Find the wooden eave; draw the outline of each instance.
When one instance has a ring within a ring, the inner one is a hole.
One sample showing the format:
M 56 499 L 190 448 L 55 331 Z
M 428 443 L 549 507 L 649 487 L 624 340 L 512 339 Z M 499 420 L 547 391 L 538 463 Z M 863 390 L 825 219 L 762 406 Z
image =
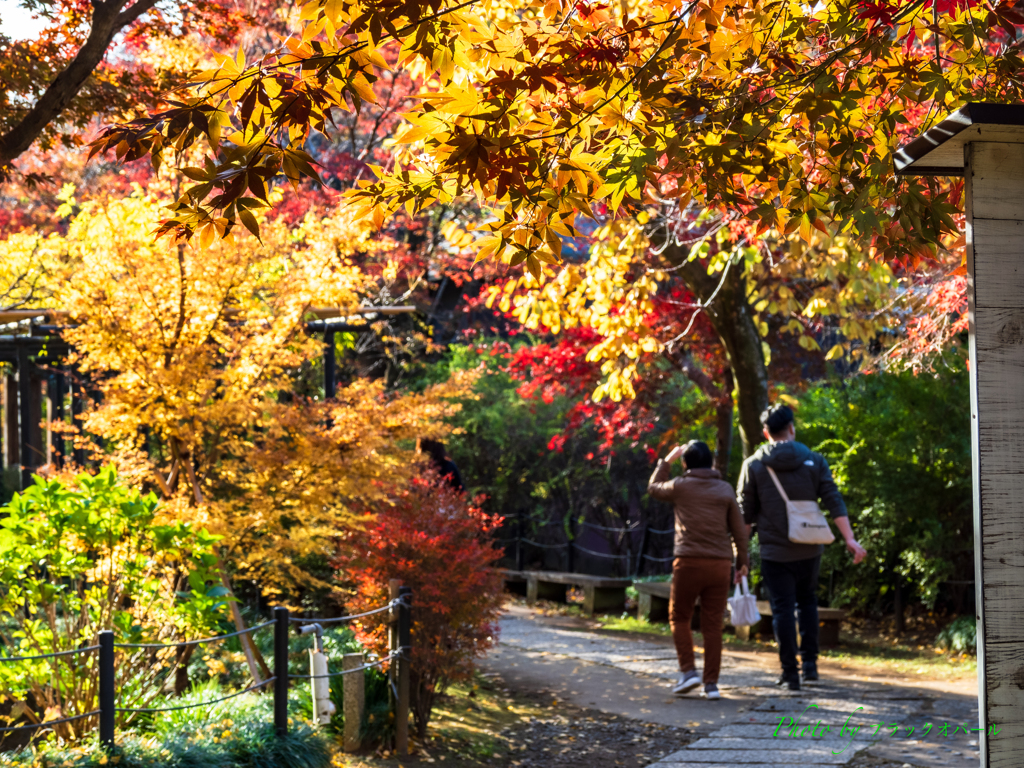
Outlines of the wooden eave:
M 964 171 L 964 145 L 974 141 L 1021 143 L 1024 139 L 1024 104 L 969 103 L 896 151 L 893 158 L 896 175 L 939 176 L 962 176 Z

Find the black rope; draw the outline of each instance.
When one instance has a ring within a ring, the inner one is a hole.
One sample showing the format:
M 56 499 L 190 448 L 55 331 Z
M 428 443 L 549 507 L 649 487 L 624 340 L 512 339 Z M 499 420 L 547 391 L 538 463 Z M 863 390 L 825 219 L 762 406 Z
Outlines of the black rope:
M 24 726 L 0 728 L 0 733 L 6 733 L 50 727 L 54 725 L 75 721 L 80 719 L 99 714 L 100 710 L 93 711 L 57 720 Z
M 214 637 L 177 643 L 173 643 L 165 644 L 161 643 L 145 644 L 115 644 L 115 648 L 159 649 L 164 648 L 174 648 L 190 646 L 212 642 L 254 632 L 260 629 L 276 624 L 276 620 L 272 620 L 262 624 L 232 633 Z
M 98 649 L 99 645 L 89 646 L 84 648 L 46 654 L 30 656 L 14 657 L 6 657 L 0 656 L 0 662 L 11 662 L 35 660 L 59 657 L 84 653 Z
M 587 521 L 583 521 L 582 525 L 589 526 L 596 529 L 620 533 L 626 533 L 637 529 L 634 527 L 612 527 L 601 525 Z
M 384 657 L 372 662 L 350 669 L 323 675 L 289 675 L 289 679 L 299 679 L 306 680 L 330 678 L 337 677 L 380 666 L 387 661 L 402 656 L 401 649 L 397 652 L 393 652 Z
M 651 555 L 644 554 L 643 557 L 648 560 L 658 562 L 667 562 L 674 561 L 675 557 L 660 558 L 649 556 Z
M 169 707 L 149 708 L 124 708 L 118 707 L 116 711 L 127 713 L 153 713 L 175 711 L 213 705 L 242 695 L 261 688 L 274 681 L 277 677 L 272 677 L 268 679 L 243 690 L 211 701 L 204 701 L 193 704 Z
M 523 538 L 522 541 L 527 544 L 537 547 L 542 548 L 556 548 L 560 549 L 565 547 L 568 542 L 559 544 L 544 544 L 540 543 L 527 539 Z
M 626 554 L 610 554 L 598 552 L 588 549 L 577 544 L 573 543 L 572 546 L 581 551 L 593 556 L 601 557 L 611 559 L 629 559 L 630 556 Z
M 381 613 L 390 610 L 393 606 L 402 605 L 406 605 L 405 601 L 400 598 L 392 601 L 386 605 L 363 613 L 334 618 L 326 619 L 289 618 L 289 622 L 308 624 L 327 624 L 345 622 Z

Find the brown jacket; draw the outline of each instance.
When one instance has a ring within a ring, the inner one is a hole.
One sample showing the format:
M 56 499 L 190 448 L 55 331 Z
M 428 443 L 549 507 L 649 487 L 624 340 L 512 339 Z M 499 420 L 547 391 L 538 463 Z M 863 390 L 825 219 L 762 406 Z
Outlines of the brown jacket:
M 733 559 L 733 549 L 729 534 L 735 543 L 737 568 L 748 565 L 747 540 L 745 527 L 733 489 L 730 484 L 722 480 L 719 471 L 712 469 L 689 469 L 682 477 L 669 478 L 669 465 L 660 459 L 657 467 L 649 482 L 648 492 L 653 498 L 674 503 L 675 521 L 674 557 Z

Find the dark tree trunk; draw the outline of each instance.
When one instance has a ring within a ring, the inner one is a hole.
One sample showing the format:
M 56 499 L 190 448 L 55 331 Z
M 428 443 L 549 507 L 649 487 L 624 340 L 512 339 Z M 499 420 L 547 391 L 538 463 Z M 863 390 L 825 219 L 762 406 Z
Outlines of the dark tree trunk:
M 744 456 L 750 456 L 763 439 L 760 415 L 768 406 L 768 379 L 761 339 L 754 321 L 754 311 L 747 299 L 746 282 L 741 267 L 734 265 L 723 275 L 709 275 L 704 265 L 698 260 L 688 261 L 688 251 L 672 243 L 664 250 L 664 257 L 677 269 L 677 273 L 705 307 L 707 315 L 727 353 L 737 393 L 737 411 Z
M 40 135 L 48 124 L 57 119 L 78 93 L 83 85 L 102 61 L 116 34 L 154 6 L 157 0 L 140 0 L 126 10 L 121 10 L 128 0 L 94 0 L 90 31 L 86 40 L 75 56 L 58 75 L 23 118 L 6 133 L 0 137 L 0 168 L 8 164 L 29 148 Z
M 723 392 L 716 405 L 716 427 L 717 433 L 715 451 L 715 462 L 714 467 L 722 474 L 723 478 L 727 476 L 732 445 L 732 433 L 734 405 L 732 395 L 734 384 L 731 369 L 726 369 L 722 388 Z

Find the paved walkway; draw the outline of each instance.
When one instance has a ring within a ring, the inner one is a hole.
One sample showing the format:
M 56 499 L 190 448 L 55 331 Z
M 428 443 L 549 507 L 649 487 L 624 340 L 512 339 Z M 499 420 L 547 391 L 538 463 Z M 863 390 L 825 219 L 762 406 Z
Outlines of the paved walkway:
M 701 738 L 654 764 L 658 768 L 695 768 L 868 765 L 938 768 L 978 766 L 976 735 L 964 730 L 977 725 L 977 698 L 937 691 L 930 687 L 871 679 L 829 679 L 806 685 L 800 693 L 776 689 L 777 663 L 768 653 L 725 652 L 720 686 L 724 699 L 712 703 L 696 696 L 672 697 L 667 688 L 677 669 L 674 650 L 666 638 L 627 638 L 569 628 L 557 621 L 516 606 L 501 621 L 500 646 L 485 659 L 484 667 L 501 675 L 510 684 L 544 689 L 577 705 L 657 723 L 690 727 Z

